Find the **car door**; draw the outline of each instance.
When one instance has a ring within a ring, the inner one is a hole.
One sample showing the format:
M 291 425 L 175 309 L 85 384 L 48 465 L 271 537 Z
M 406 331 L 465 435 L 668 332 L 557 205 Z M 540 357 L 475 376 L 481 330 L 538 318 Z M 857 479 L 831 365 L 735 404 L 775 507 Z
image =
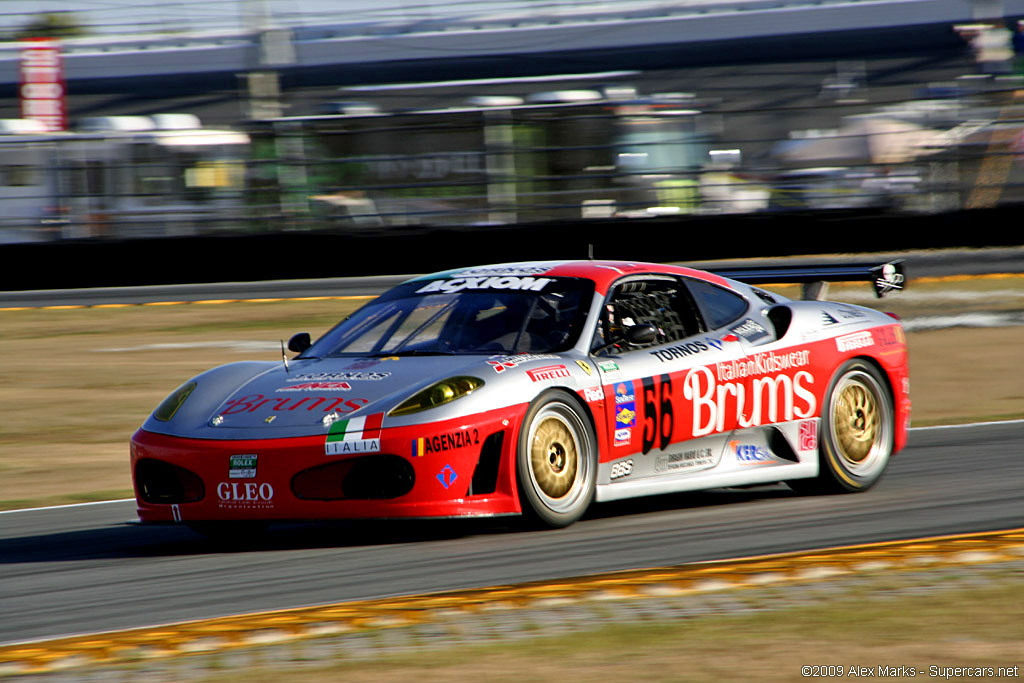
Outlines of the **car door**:
M 650 274 L 628 276 L 617 281 L 609 292 L 592 348 L 592 358 L 601 376 L 605 399 L 608 451 L 601 460 L 612 461 L 610 481 L 668 474 L 679 475 L 711 469 L 720 461 L 727 427 L 719 411 L 715 367 L 743 360 L 744 352 L 737 335 L 728 330 L 726 319 L 733 323 L 750 309 L 744 297 L 710 304 L 705 311 L 694 295 L 702 281 L 672 275 Z M 630 335 L 642 326 L 653 326 L 655 333 L 652 339 L 630 342 Z

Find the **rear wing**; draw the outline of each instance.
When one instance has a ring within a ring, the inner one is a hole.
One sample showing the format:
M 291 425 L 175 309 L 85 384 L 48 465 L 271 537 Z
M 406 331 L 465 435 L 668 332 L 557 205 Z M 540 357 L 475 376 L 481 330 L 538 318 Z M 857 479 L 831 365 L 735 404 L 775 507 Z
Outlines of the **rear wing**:
M 829 282 L 850 281 L 871 281 L 876 295 L 880 298 L 892 291 L 903 289 L 906 281 L 902 259 L 880 264 L 866 264 L 856 263 L 829 265 L 750 267 L 715 269 L 708 271 L 718 275 L 752 285 L 762 285 L 771 283 L 783 284 L 802 283 L 802 299 L 819 300 L 825 298 Z

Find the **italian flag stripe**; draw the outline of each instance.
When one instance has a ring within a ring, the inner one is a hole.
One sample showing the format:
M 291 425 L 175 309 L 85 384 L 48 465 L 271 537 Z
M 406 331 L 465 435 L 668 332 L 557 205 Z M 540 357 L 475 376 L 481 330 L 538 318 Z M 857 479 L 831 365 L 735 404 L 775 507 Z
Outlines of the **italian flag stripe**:
M 337 421 L 331 424 L 328 434 L 327 442 L 344 441 L 353 441 L 380 438 L 383 413 L 376 413 L 370 415 Z

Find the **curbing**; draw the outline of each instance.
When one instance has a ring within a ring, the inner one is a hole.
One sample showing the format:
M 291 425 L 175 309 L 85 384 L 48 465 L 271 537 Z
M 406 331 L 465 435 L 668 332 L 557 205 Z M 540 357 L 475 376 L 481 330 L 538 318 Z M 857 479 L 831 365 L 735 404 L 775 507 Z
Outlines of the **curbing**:
M 0 677 L 58 672 L 100 665 L 106 666 L 195 654 L 207 654 L 310 638 L 338 635 L 424 623 L 459 614 L 491 610 L 554 607 L 578 602 L 669 597 L 778 584 L 810 582 L 866 573 L 1007 562 L 1024 559 L 1024 528 L 896 541 L 599 574 L 548 582 L 535 582 L 421 595 L 405 596 L 273 611 L 0 646 Z

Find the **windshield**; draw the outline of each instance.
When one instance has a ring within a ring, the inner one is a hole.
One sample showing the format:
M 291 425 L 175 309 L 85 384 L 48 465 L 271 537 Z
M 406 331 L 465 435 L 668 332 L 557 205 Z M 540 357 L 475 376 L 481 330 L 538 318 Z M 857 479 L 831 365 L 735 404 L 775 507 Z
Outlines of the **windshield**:
M 485 277 L 411 282 L 397 287 L 359 310 L 332 329 L 302 354 L 302 358 L 337 356 L 525 353 L 554 352 L 571 348 L 579 337 L 594 292 L 592 281 L 573 278 Z

